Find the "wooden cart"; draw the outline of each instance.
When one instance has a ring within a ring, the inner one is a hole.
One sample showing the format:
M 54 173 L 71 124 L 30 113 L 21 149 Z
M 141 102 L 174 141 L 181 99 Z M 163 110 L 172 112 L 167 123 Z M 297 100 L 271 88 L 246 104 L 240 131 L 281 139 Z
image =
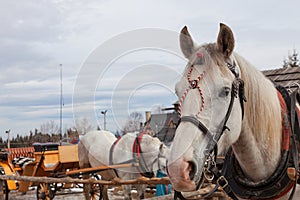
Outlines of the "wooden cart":
M 91 168 L 79 169 L 78 152 L 78 145 L 61 146 L 56 143 L 34 143 L 34 155 L 35 161 L 26 165 L 22 168 L 14 166 L 8 156 L 8 152 L 1 152 L 0 157 L 0 169 L 1 175 L 13 175 L 25 177 L 41 177 L 41 182 L 37 182 L 8 180 L 3 182 L 3 191 L 5 194 L 5 200 L 8 200 L 9 191 L 14 190 L 18 190 L 19 192 L 26 193 L 30 186 L 37 186 L 37 200 L 49 200 L 53 199 L 57 192 L 63 189 L 78 187 L 83 188 L 83 184 L 79 185 L 74 183 L 46 183 L 42 181 L 45 177 L 58 178 L 69 176 L 73 178 L 82 178 L 82 174 L 89 174 L 89 177 L 99 181 L 100 177 L 97 172 L 110 169 L 117 168 L 131 167 L 132 164 L 128 164 L 108 166 L 102 166 Z M 101 199 L 101 190 L 102 186 L 99 184 L 91 184 L 88 193 L 90 199 Z
M 43 177 L 55 177 L 55 174 L 69 171 L 79 169 L 78 156 L 78 150 L 77 145 L 61 146 L 56 143 L 34 143 L 34 154 L 35 162 L 29 164 L 24 167 L 23 171 L 22 176 Z M 57 184 L 37 183 L 37 199 L 53 199 L 57 191 L 64 188 L 70 188 L 75 186 L 68 184 Z M 21 181 L 19 183 L 19 188 L 18 188 L 20 192 L 27 192 L 29 187 L 34 183 Z

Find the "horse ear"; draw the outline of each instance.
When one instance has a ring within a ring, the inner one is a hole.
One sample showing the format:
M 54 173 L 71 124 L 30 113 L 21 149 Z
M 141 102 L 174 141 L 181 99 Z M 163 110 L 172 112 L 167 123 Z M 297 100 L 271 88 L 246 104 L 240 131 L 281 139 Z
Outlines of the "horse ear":
M 234 48 L 234 42 L 235 44 L 233 33 L 231 29 L 226 25 L 222 23 L 220 23 L 220 30 L 218 36 L 217 42 L 218 48 L 224 55 L 225 57 L 229 57 L 232 53 Z
M 161 142 L 159 149 L 161 152 L 164 146 L 163 142 L 162 144 Z
M 194 51 L 194 43 L 190 35 L 186 26 L 184 26 L 181 31 L 180 36 L 180 44 L 181 50 L 185 57 L 189 59 L 192 54 Z

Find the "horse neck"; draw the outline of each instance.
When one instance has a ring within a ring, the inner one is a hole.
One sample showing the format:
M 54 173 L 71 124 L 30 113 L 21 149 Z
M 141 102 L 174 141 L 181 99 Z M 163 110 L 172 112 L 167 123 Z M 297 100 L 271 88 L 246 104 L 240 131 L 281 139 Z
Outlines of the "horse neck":
M 264 180 L 271 176 L 275 170 L 280 160 L 281 152 L 282 128 L 281 124 L 281 108 L 276 89 L 271 82 L 262 75 L 262 73 L 257 70 L 243 59 L 240 56 L 238 60 L 240 66 L 247 66 L 241 69 L 242 73 L 242 77 L 245 82 L 245 93 L 248 101 L 245 104 L 245 115 L 242 124 L 242 129 L 238 141 L 233 145 L 233 149 L 239 163 L 245 174 L 247 175 L 255 181 Z

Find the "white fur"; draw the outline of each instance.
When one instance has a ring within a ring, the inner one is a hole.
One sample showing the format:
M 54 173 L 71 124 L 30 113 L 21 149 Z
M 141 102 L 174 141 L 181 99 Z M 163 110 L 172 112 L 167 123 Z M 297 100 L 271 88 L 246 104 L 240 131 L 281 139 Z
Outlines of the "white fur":
M 188 59 L 190 64 L 194 64 L 197 59 L 196 53 L 201 52 L 205 60 L 204 64 L 199 65 L 195 64 L 192 77 L 196 77 L 205 71 L 205 76 L 198 83 L 203 92 L 205 106 L 198 119 L 214 134 L 217 128 L 223 120 L 228 109 L 230 98 L 230 94 L 226 96 L 219 95 L 224 87 L 230 87 L 235 77 L 226 65 L 226 61 L 232 63 L 235 61 L 240 73 L 240 78 L 244 80 L 245 84 L 245 94 L 247 101 L 245 104 L 245 114 L 242 121 L 241 108 L 239 98 L 235 99 L 232 111 L 227 124 L 231 131 L 225 131 L 218 145 L 220 152 L 224 151 L 232 146 L 235 154 L 243 171 L 248 177 L 254 181 L 266 180 L 275 170 L 281 157 L 281 109 L 276 90 L 272 83 L 242 57 L 235 53 L 225 54 L 220 51 L 222 43 L 219 42 L 229 41 L 229 47 L 233 47 L 234 40 L 231 30 L 227 26 L 225 27 L 222 24 L 217 44 L 206 44 L 199 47 L 195 46 L 192 51 L 182 50 L 184 54 Z M 195 184 L 187 178 L 181 173 L 176 175 L 176 169 L 186 170 L 187 162 L 193 161 L 197 163 L 197 175 L 201 174 L 205 163 L 203 152 L 208 142 L 207 137 L 195 126 L 187 121 L 179 125 L 176 132 L 170 155 L 168 167 L 174 177 L 170 177 L 172 183 L 182 191 L 187 191 L 195 189 Z M 181 108 L 182 116 L 194 116 L 198 112 L 201 105 L 201 99 L 198 90 L 190 90 L 185 99 Z M 191 65 L 188 65 L 181 79 L 176 85 L 176 92 L 179 98 L 190 84 L 187 81 L 187 73 Z M 187 44 L 195 44 L 187 33 L 187 29 L 183 29 L 183 33 L 188 36 L 180 42 L 190 41 Z M 221 38 L 229 35 L 233 38 Z M 174 165 L 183 165 L 182 169 Z M 184 43 L 181 48 L 188 48 Z M 225 30 L 228 34 L 223 34 Z
M 114 135 L 110 132 L 106 131 L 94 131 L 88 133 L 83 137 L 78 146 L 79 150 L 79 157 L 80 167 L 86 167 L 89 165 L 92 167 L 98 166 L 109 165 L 109 151 L 112 145 L 116 139 Z M 158 138 L 151 137 L 150 135 L 143 135 L 141 146 L 146 163 L 148 169 L 154 171 L 154 172 L 158 170 L 157 160 L 159 152 L 162 157 L 159 162 L 165 167 L 166 160 L 166 156 L 169 150 L 164 144 L 160 150 L 161 143 Z M 134 141 L 136 137 L 136 133 L 127 133 L 117 144 L 114 149 L 113 156 L 113 164 L 117 164 L 133 159 L 132 150 L 132 146 Z M 124 168 L 117 169 L 117 173 L 120 178 L 126 180 L 130 180 L 138 178 L 141 176 L 138 169 L 134 167 Z M 105 180 L 110 180 L 116 176 L 114 172 L 112 170 L 106 171 L 100 173 L 102 178 Z M 131 199 L 131 185 L 123 185 L 125 199 Z M 140 185 L 136 185 L 140 198 L 143 194 L 144 186 Z

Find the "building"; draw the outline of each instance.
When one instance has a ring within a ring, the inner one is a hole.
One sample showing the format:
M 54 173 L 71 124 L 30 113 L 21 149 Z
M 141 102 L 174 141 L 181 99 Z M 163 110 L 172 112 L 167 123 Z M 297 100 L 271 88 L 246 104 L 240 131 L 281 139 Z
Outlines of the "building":
M 286 68 L 281 68 L 269 70 L 266 70 L 262 71 L 264 75 L 276 84 L 282 85 L 283 86 L 288 90 L 293 91 L 300 88 L 300 67 L 288 67 Z
M 156 114 L 151 114 L 150 112 L 146 112 L 146 119 L 145 126 L 144 130 L 145 130 L 150 134 L 157 137 L 168 146 L 171 144 L 175 135 L 175 131 L 179 121 L 178 112 L 178 104 L 177 102 L 173 104 L 173 107 L 169 108 L 162 109 L 163 113 L 164 111 L 166 113 Z

